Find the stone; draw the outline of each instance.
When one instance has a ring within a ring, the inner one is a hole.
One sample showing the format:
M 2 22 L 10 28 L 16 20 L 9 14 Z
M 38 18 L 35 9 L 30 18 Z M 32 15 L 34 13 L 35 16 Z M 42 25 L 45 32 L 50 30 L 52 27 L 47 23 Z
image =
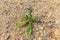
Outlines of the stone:
M 5 38 L 7 40 L 10 38 L 10 34 L 8 32 Z
M 32 3 L 36 2 L 34 1 L 36 0 L 31 0 Z
M 0 8 L 1 10 L 3 6 L 0 2 Z
M 57 24 L 59 24 L 59 21 L 57 20 L 54 22 Z
M 41 27 L 41 30 L 43 30 L 43 27 Z

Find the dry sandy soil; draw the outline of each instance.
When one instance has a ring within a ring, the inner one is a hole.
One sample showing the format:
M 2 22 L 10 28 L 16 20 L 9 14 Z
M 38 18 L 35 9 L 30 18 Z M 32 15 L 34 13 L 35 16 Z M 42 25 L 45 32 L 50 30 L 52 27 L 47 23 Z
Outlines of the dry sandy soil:
M 60 0 L 0 0 L 0 40 L 60 40 Z M 26 33 L 27 27 L 18 28 L 16 25 L 18 22 L 23 21 L 21 19 L 23 14 L 27 14 L 28 13 L 27 10 L 28 7 L 32 7 L 33 9 L 33 15 L 32 13 L 33 16 L 38 15 L 39 16 L 43 15 L 47 16 L 43 19 L 41 20 L 45 22 L 41 24 L 42 23 L 36 24 L 38 23 L 34 23 L 34 25 L 33 34 L 29 37 L 27 37 Z

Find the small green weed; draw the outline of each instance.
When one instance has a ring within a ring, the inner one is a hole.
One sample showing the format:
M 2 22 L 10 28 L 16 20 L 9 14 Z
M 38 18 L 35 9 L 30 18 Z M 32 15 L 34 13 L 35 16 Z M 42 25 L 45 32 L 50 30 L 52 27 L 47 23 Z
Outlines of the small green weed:
M 38 16 L 34 16 L 36 17 L 32 18 L 32 8 L 30 6 L 28 9 L 29 14 L 28 12 L 28 15 L 23 16 L 24 19 L 26 19 L 26 21 L 24 21 L 17 23 L 17 27 L 19 27 L 19 28 L 27 24 L 28 21 L 29 25 L 28 23 L 27 35 L 30 36 L 32 34 L 33 30 L 33 24 L 34 22 L 38 22 Z

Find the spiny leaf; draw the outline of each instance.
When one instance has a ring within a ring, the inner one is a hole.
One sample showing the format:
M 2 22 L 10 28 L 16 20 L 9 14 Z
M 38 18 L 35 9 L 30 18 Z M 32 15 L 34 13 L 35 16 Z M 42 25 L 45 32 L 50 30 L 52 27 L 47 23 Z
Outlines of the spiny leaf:
M 25 18 L 25 19 L 30 21 L 31 22 L 32 21 L 32 17 L 29 15 L 24 16 L 22 17 Z
M 26 15 L 22 17 L 25 18 L 27 20 L 28 19 L 28 15 Z
M 33 18 L 33 22 L 37 22 L 38 20 L 38 16 L 35 16 L 35 18 Z
M 27 22 L 26 21 L 22 21 L 22 22 L 17 23 L 17 27 L 21 27 L 25 25 Z
M 27 32 L 27 35 L 30 36 L 32 34 L 33 30 L 33 25 L 31 24 L 29 24 Z

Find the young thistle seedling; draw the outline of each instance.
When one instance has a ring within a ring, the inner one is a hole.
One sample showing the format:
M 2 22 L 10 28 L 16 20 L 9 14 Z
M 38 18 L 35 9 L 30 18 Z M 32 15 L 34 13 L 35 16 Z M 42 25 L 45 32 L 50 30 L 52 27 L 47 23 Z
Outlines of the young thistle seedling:
M 17 27 L 19 27 L 19 28 L 27 24 L 28 23 L 27 35 L 30 36 L 32 34 L 33 30 L 33 22 L 37 22 L 38 20 L 38 16 L 34 16 L 36 17 L 32 18 L 32 8 L 30 7 L 29 6 L 28 11 L 30 13 L 27 13 L 29 14 L 22 17 L 26 20 L 18 23 L 17 22 Z

